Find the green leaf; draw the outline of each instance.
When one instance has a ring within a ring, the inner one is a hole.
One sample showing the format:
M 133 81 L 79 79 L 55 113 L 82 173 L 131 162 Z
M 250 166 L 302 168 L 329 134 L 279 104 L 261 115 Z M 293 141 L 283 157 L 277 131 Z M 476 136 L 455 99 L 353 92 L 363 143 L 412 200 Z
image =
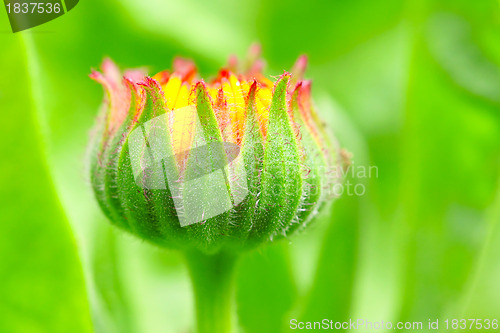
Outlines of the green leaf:
M 464 77 L 470 76 L 467 66 L 462 74 L 457 75 L 455 65 L 450 73 L 444 65 L 442 57 L 451 56 L 441 53 L 436 60 L 436 53 L 431 51 L 430 34 L 423 34 L 422 26 L 434 8 L 433 3 L 412 12 L 411 17 L 415 25 L 413 47 L 411 57 L 406 110 L 406 130 L 403 140 L 405 147 L 403 155 L 404 187 L 401 196 L 405 212 L 404 221 L 407 232 L 405 255 L 403 301 L 401 308 L 401 318 L 406 319 L 450 313 L 456 315 L 457 309 L 449 304 L 458 303 L 473 271 L 475 259 L 480 253 L 486 226 L 482 216 L 489 202 L 494 198 L 499 171 L 498 167 L 500 134 L 500 123 L 497 113 L 498 106 L 483 100 L 483 94 L 470 87 L 478 85 L 471 83 L 467 85 L 475 95 L 465 94 L 462 87 Z M 447 16 L 433 16 L 433 25 L 449 21 Z M 476 71 L 478 81 L 488 80 L 480 71 Z M 458 7 L 468 7 L 465 3 Z M 476 57 L 482 59 L 480 52 Z
M 107 238 L 108 226 L 102 227 L 97 224 L 109 223 L 99 208 L 89 185 L 86 152 L 98 112 L 103 100 L 102 88 L 88 77 L 92 68 L 98 67 L 105 56 L 112 57 L 121 68 L 150 66 L 150 74 L 171 67 L 172 57 L 181 54 L 188 55 L 198 54 L 198 63 L 201 68 L 215 68 L 214 64 L 192 49 L 172 41 L 168 36 L 147 33 L 131 23 L 129 17 L 124 15 L 119 1 L 99 1 L 91 0 L 75 7 L 70 13 L 25 33 L 33 39 L 30 49 L 36 70 L 33 74 L 36 104 L 40 112 L 40 125 L 45 145 L 41 151 L 45 152 L 56 189 L 77 238 L 77 242 L 82 258 L 95 328 L 108 332 L 123 332 L 122 316 L 127 316 L 138 331 L 150 332 L 152 328 L 177 331 L 191 325 L 188 274 L 180 274 L 182 265 L 169 270 L 148 269 L 162 265 L 154 263 L 158 250 L 133 238 L 121 235 L 118 250 L 109 244 L 102 244 Z M 13 85 L 0 91 L 0 99 L 17 89 Z M 17 64 L 20 58 L 13 53 L 9 63 Z M 130 41 L 134 41 L 134 49 L 142 52 L 132 51 Z M 101 26 L 95 25 L 98 21 L 107 23 Z M 2 41 L 9 35 L 5 34 L 0 37 Z M 106 266 L 104 257 L 110 259 Z M 177 256 L 168 252 L 167 257 Z M 24 68 L 26 64 L 19 64 L 19 68 Z
M 298 319 L 304 321 L 320 321 L 325 318 L 337 321 L 345 321 L 350 318 L 357 261 L 358 249 L 358 232 L 360 223 L 359 210 L 359 197 L 353 196 L 344 196 L 333 204 L 330 224 L 323 238 L 313 282 L 305 303 L 301 307 L 302 312 Z M 320 221 L 325 223 L 328 221 Z
M 289 255 L 289 245 L 283 242 L 275 244 L 271 244 L 257 251 L 253 251 L 244 255 L 239 266 L 237 280 L 237 306 L 239 322 L 247 333 L 271 332 L 279 332 L 289 319 L 286 315 L 291 309 L 297 295 L 296 287 L 294 282 Z
M 1 139 L 3 146 L 0 158 L 1 207 L 2 230 L 0 237 L 0 331 L 16 333 L 53 332 L 72 332 L 83 333 L 92 332 L 92 328 L 81 264 L 74 239 L 54 188 L 43 150 L 44 146 L 37 120 L 35 101 L 30 96 L 32 82 L 26 66 L 26 55 L 19 35 L 10 35 L 2 38 L 1 53 L 2 74 L 13 79 L 0 81 L 3 109 Z
M 500 180 L 499 178 L 497 190 L 496 198 L 484 217 L 487 224 L 487 232 L 485 236 L 485 240 L 474 265 L 474 269 L 470 277 L 462 298 L 462 303 L 459 307 L 461 318 L 467 318 L 475 316 L 479 318 L 498 318 L 499 313 L 498 308 L 498 301 L 500 294 L 497 284 L 500 277 L 500 265 L 498 261 L 498 254 L 500 249 Z
M 103 219 L 98 226 L 98 232 L 95 233 L 95 249 L 92 258 L 92 270 L 94 274 L 95 287 L 95 291 L 99 300 L 98 312 L 94 310 L 96 312 L 93 320 L 94 327 L 96 332 L 124 333 L 133 333 L 137 331 L 135 318 L 131 313 L 131 307 L 130 296 L 126 293 L 124 284 L 122 280 L 121 273 L 123 269 L 121 260 L 123 255 L 123 250 L 119 245 L 120 239 L 117 234 L 114 226 L 112 226 Z

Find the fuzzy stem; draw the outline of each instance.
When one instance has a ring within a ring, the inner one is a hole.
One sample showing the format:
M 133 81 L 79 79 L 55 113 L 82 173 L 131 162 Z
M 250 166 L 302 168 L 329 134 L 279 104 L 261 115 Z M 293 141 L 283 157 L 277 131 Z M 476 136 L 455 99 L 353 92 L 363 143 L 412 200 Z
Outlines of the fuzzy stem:
M 233 273 L 236 260 L 236 255 L 224 252 L 209 255 L 196 251 L 190 251 L 185 253 L 194 291 L 198 333 L 229 333 L 231 330 L 231 319 L 233 311 Z

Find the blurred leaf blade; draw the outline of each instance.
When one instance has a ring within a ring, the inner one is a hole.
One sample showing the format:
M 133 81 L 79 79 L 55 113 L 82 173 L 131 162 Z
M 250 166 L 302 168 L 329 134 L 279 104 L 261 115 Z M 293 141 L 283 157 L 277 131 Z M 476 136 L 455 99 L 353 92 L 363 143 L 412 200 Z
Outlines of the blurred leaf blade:
M 333 206 L 332 220 L 324 236 L 313 283 L 300 317 L 301 321 L 320 321 L 325 318 L 335 321 L 348 321 L 352 309 L 353 291 L 357 263 L 358 247 L 357 238 L 359 223 L 358 209 L 359 198 L 355 196 L 346 196 L 337 200 Z
M 148 33 L 131 24 L 118 1 L 83 1 L 65 16 L 33 29 L 29 36 L 33 41 L 29 46 L 33 58 L 32 65 L 38 67 L 35 84 L 43 137 L 46 143 L 48 165 L 63 206 L 77 237 L 78 248 L 81 252 L 95 331 L 100 333 L 153 332 L 152 328 L 160 331 L 177 331 L 179 326 L 193 323 L 189 311 L 191 301 L 188 297 L 190 290 L 185 276 L 172 269 L 154 275 L 147 268 L 155 265 L 153 253 L 160 251 L 131 237 L 115 234 L 122 231 L 113 229 L 98 207 L 87 182 L 86 151 L 92 128 L 104 95 L 101 87 L 88 77 L 91 69 L 99 66 L 104 57 L 109 56 L 122 68 L 157 65 L 152 71 L 170 68 L 174 52 L 187 53 L 172 45 L 170 37 L 156 33 Z M 127 257 L 130 248 L 134 248 L 134 261 Z M 105 26 L 95 25 L 96 21 L 106 22 Z M 134 40 L 134 50 L 130 50 L 130 40 Z M 199 63 L 203 66 L 207 62 L 202 59 Z M 170 305 L 172 298 L 178 303 Z M 126 47 L 129 51 L 123 52 Z
M 288 244 L 281 242 L 277 244 L 273 244 L 245 255 L 240 262 L 237 279 L 237 305 L 239 324 L 249 333 L 268 332 L 272 333 L 280 331 L 284 323 L 288 321 L 286 315 L 291 308 L 297 295 L 296 287 L 290 265 Z
M 442 58 L 455 56 L 451 53 L 436 53 L 434 37 L 425 33 L 424 26 L 430 21 L 441 20 L 453 28 L 448 16 L 432 16 L 433 10 L 439 10 L 441 3 L 430 1 L 408 12 L 413 24 L 414 39 L 405 111 L 406 115 L 403 141 L 405 148 L 403 155 L 404 181 L 401 187 L 401 196 L 405 210 L 404 224 L 408 227 L 404 282 L 402 293 L 401 320 L 410 320 L 457 312 L 453 305 L 458 304 L 474 271 L 474 261 L 480 255 L 486 227 L 482 217 L 494 196 L 500 155 L 500 120 L 497 101 L 482 99 L 492 95 L 478 88 L 483 82 L 492 82 L 491 77 L 478 70 L 471 77 L 470 66 L 447 66 L 455 60 Z M 454 10 L 474 13 L 472 3 L 456 2 Z M 488 63 L 475 53 L 472 61 L 480 67 Z M 464 78 L 477 80 L 478 84 L 469 81 L 466 86 L 473 94 L 464 92 Z M 474 23 L 474 19 L 464 14 L 462 18 Z M 449 33 L 457 35 L 455 30 L 447 29 Z M 449 36 L 450 41 L 458 36 Z M 462 49 L 470 46 L 463 43 Z M 495 83 L 489 89 L 495 89 Z M 461 24 L 469 24 L 462 20 Z
M 3 229 L 0 238 L 0 331 L 17 333 L 28 332 L 69 332 L 84 333 L 93 332 L 80 261 L 74 239 L 52 183 L 47 167 L 46 158 L 31 94 L 29 71 L 18 59 L 26 59 L 24 47 L 20 36 L 12 35 L 2 40 L 2 73 L 16 81 L 3 80 L 0 84 L 0 93 L 3 107 L 11 111 L 3 117 L 2 141 L 5 146 L 0 157 L 1 163 L 0 179 L 2 204 L 0 210 Z
M 344 108 L 360 131 L 367 158 L 359 161 L 359 150 L 352 148 L 352 137 L 340 142 L 353 153 L 356 163 L 370 163 L 380 168 L 380 178 L 367 181 L 368 195 L 363 198 L 341 198 L 335 205 L 333 217 L 329 223 L 319 259 L 308 255 L 292 261 L 295 271 L 307 269 L 304 288 L 313 287 L 305 298 L 295 287 L 286 252 L 280 246 L 252 254 L 250 262 L 243 264 L 239 285 L 240 324 L 250 332 L 284 329 L 292 302 L 301 319 L 311 321 L 326 316 L 334 318 L 371 314 L 386 320 L 384 316 L 420 320 L 424 317 L 456 313 L 467 290 L 475 294 L 465 301 L 467 313 L 498 314 L 499 304 L 497 245 L 498 229 L 488 227 L 486 214 L 494 197 L 500 152 L 499 73 L 500 57 L 499 1 L 439 0 L 322 2 L 286 2 L 244 1 L 236 3 L 220 0 L 210 4 L 195 0 L 185 2 L 155 1 L 144 7 L 140 3 L 90 0 L 80 3 L 70 14 L 32 30 L 39 59 L 42 79 L 38 84 L 45 101 L 41 116 L 46 122 L 50 166 L 60 198 L 77 235 L 83 258 L 89 269 L 86 277 L 100 301 L 93 311 L 99 315 L 109 312 L 105 328 L 119 332 L 129 324 L 119 322 L 126 315 L 137 330 L 155 333 L 185 327 L 190 323 L 187 279 L 180 266 L 170 270 L 148 269 L 154 250 L 125 237 L 116 245 L 108 236 L 109 228 L 95 228 L 103 219 L 82 176 L 87 136 L 103 94 L 87 76 L 91 66 L 96 68 L 104 56 L 111 56 L 122 68 L 149 65 L 152 73 L 170 67 L 170 59 L 177 54 L 201 62 L 202 78 L 214 73 L 231 51 L 241 55 L 246 43 L 259 39 L 273 70 L 266 74 L 276 74 L 289 67 L 300 52 L 308 53 L 311 65 L 308 77 L 314 79 L 314 93 L 323 88 Z M 1 308 L 12 314 L 21 308 L 0 299 Z M 3 83 L 0 99 L 16 91 Z M 15 62 L 14 56 L 3 55 L 6 64 Z M 25 321 L 26 329 L 36 330 L 34 322 Z M 304 251 L 303 244 L 297 244 L 295 252 Z M 35 167 L 43 158 L 35 154 Z M 274 294 L 281 299 L 265 302 Z M 484 261 L 477 273 L 478 260 Z M 489 248 L 482 248 L 489 237 Z M 46 183 L 39 192 L 46 193 Z M 25 198 L 33 200 L 33 192 Z M 260 316 L 262 323 L 253 322 Z

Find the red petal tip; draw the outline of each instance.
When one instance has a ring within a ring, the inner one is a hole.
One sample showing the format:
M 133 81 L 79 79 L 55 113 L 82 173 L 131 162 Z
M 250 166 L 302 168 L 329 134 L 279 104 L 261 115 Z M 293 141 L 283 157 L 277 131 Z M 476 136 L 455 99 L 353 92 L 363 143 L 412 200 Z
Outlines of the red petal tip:
M 90 78 L 94 80 L 99 82 L 103 79 L 103 75 L 99 72 L 93 69 L 91 69 L 91 73 L 89 75 Z
M 221 82 L 223 78 L 224 79 L 229 79 L 232 73 L 229 69 L 224 68 L 219 71 L 218 76 L 216 80 L 216 82 Z
M 249 97 L 255 94 L 255 91 L 256 93 L 258 83 L 257 80 L 254 79 L 249 89 L 248 95 Z
M 307 67 L 308 61 L 308 59 L 306 55 L 301 55 L 297 60 L 294 65 L 292 69 L 292 73 L 294 76 L 296 81 L 297 80 L 302 80 L 304 76 Z
M 106 57 L 103 61 L 101 65 L 101 69 L 103 72 L 105 76 L 110 77 L 115 79 L 121 76 L 120 71 L 118 67 L 111 59 Z
M 238 57 L 237 59 L 236 55 L 230 55 L 228 61 L 228 67 L 231 71 L 236 72 L 237 72 L 238 64 Z
M 304 81 L 298 81 L 296 85 L 295 84 L 294 93 L 298 93 L 302 88 Z
M 303 80 L 305 81 L 301 81 L 302 85 L 302 90 L 309 92 L 310 92 L 311 88 L 312 82 L 311 80 Z
M 173 62 L 173 66 L 174 72 L 180 75 L 182 80 L 185 81 L 191 81 L 195 77 L 197 73 L 197 69 L 193 61 L 191 60 L 179 57 L 176 57 Z
M 125 71 L 123 77 L 128 79 L 132 81 L 133 82 L 137 82 L 142 81 L 145 75 L 145 71 L 141 69 L 133 69 Z
M 249 53 L 249 57 L 255 58 L 260 56 L 262 51 L 262 49 L 260 43 L 254 43 L 250 46 L 249 50 L 248 55 Z

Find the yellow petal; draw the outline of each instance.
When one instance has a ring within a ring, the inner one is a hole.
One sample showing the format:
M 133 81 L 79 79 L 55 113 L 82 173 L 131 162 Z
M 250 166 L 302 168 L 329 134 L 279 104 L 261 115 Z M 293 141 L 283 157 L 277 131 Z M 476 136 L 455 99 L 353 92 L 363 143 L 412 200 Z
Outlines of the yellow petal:
M 174 110 L 188 105 L 189 86 L 187 83 L 183 83 L 181 78 L 177 75 L 173 74 L 163 88 L 165 98 L 166 102 L 166 106 L 168 110 Z
M 169 122 L 168 126 L 172 140 L 173 150 L 177 157 L 178 164 L 181 170 L 183 169 L 185 158 L 184 153 L 188 151 L 192 144 L 194 136 L 195 117 L 196 113 L 190 107 L 182 110 L 176 111 L 189 105 L 189 99 L 190 85 L 182 81 L 182 79 L 174 73 L 163 88 L 166 104 L 166 108 L 170 111 L 167 118 Z
M 257 115 L 264 137 L 267 133 L 267 126 L 269 115 L 269 108 L 271 103 L 272 97 L 272 89 L 265 87 L 264 87 L 257 89 L 256 95 L 256 103 Z
M 246 107 L 243 93 L 242 91 L 240 82 L 236 76 L 230 73 L 229 78 L 223 78 L 222 82 L 222 86 L 224 94 L 226 98 L 232 124 L 233 132 L 239 145 L 243 134 L 244 122 L 245 111 Z

